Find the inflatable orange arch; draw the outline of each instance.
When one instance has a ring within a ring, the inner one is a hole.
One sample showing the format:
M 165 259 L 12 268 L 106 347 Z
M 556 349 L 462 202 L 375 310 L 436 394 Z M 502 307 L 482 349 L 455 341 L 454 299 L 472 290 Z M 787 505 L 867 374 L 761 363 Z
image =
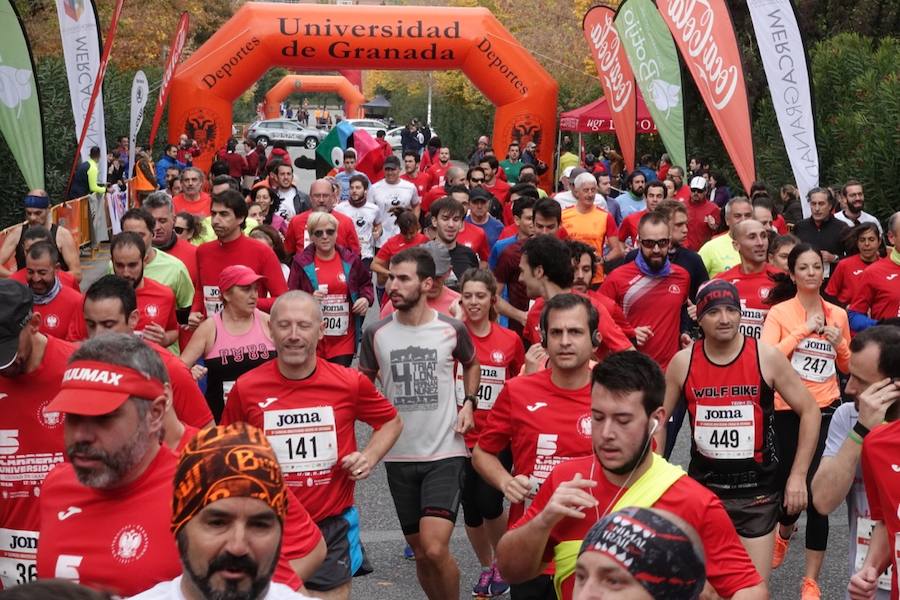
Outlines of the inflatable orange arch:
M 344 101 L 344 112 L 347 118 L 358 118 L 363 116 L 361 106 L 365 103 L 365 98 L 358 88 L 351 83 L 346 77 L 338 75 L 298 75 L 294 74 L 285 76 L 268 91 L 264 98 L 263 111 L 266 119 L 277 118 L 280 114 L 280 103 L 294 92 L 337 92 Z
M 407 70 L 441 70 L 460 69 L 496 107 L 492 143 L 498 157 L 504 156 L 509 141 L 536 142 L 538 158 L 551 165 L 558 89 L 555 81 L 486 8 L 406 6 L 356 6 L 252 2 L 244 4 L 234 16 L 180 66 L 172 81 L 169 111 L 169 140 L 175 142 L 183 131 L 199 142 L 203 152 L 193 163 L 207 169 L 216 150 L 231 136 L 232 102 L 273 66 L 310 70 L 368 69 Z

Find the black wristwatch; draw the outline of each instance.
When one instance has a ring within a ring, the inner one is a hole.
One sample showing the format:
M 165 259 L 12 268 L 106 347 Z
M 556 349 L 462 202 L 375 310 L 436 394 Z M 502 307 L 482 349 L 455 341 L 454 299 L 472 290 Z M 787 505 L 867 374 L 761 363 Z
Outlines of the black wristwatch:
M 469 394 L 471 395 L 466 395 L 464 398 L 464 403 L 467 402 L 471 402 L 473 406 L 473 410 L 478 408 L 478 397 L 473 394 Z
M 858 421 L 857 421 L 853 428 L 853 431 L 858 434 L 860 438 L 864 438 L 870 433 L 870 429 L 869 429 L 863 425 Z

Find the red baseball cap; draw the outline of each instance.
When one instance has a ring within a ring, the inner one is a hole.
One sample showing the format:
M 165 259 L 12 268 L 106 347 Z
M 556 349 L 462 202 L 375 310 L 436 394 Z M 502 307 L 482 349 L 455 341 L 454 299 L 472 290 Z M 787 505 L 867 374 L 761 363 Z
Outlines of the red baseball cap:
M 60 412 L 91 416 L 103 415 L 115 411 L 131 396 L 149 399 L 156 398 L 166 392 L 163 383 L 129 367 L 91 360 L 79 360 L 71 363 L 64 372 L 60 390 L 46 408 L 47 412 Z
M 231 265 L 222 270 L 219 277 L 218 287 L 222 293 L 236 285 L 244 286 L 253 284 L 266 277 L 260 275 L 245 265 Z

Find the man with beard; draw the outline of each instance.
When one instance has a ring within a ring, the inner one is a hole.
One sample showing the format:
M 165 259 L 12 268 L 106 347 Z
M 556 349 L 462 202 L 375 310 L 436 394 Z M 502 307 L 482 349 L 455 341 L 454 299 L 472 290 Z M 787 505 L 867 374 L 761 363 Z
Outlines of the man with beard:
M 175 473 L 176 480 L 191 482 L 175 489 L 171 528 L 175 536 L 183 571 L 178 577 L 161 583 L 133 598 L 140 600 L 302 600 L 309 598 L 284 585 L 272 582 L 285 533 L 288 493 L 275 452 L 260 430 L 242 423 L 205 430 L 192 439 L 178 461 Z M 228 463 L 227 457 L 239 452 L 246 459 L 236 467 Z M 211 487 L 221 492 L 215 496 L 204 494 Z
M 409 181 L 400 178 L 399 165 L 395 158 L 388 157 L 385 161 L 384 178 L 369 187 L 368 197 L 374 204 L 380 208 L 384 216 L 382 236 L 376 245 L 380 247 L 391 237 L 399 233 L 399 229 L 396 225 L 396 216 L 403 210 L 412 210 L 418 219 L 420 215 L 421 205 L 420 197 L 415 185 Z M 396 164 L 397 168 L 393 168 Z
M 814 400 L 781 352 L 740 332 L 741 303 L 736 286 L 726 281 L 714 280 L 701 288 L 697 300 L 697 317 L 704 334 L 703 339 L 680 351 L 670 363 L 666 376 L 665 410 L 667 415 L 679 401 L 686 403 L 692 429 L 690 476 L 716 494 L 722 502 L 756 568 L 766 582 L 770 576 L 776 523 L 781 512 L 782 498 L 778 473 L 779 456 L 774 434 L 774 392 L 778 392 L 800 419 L 798 447 L 784 491 L 784 504 L 789 514 L 800 512 L 807 502 L 806 475 L 817 444 L 820 413 Z M 665 438 L 665 428 L 659 436 Z
M 4 267 L 10 259 L 15 257 L 17 269 L 25 268 L 24 234 L 31 228 L 39 226 L 50 230 L 50 240 L 58 247 L 60 255 L 60 266 L 64 271 L 68 271 L 80 282 L 82 275 L 78 248 L 70 231 L 51 222 L 50 215 L 50 200 L 46 191 L 38 189 L 30 191 L 24 200 L 25 215 L 26 223 L 12 228 L 4 239 L 0 248 L 0 277 L 8 277 L 12 272 Z
M 343 168 L 336 173 L 335 180 L 340 186 L 339 201 L 346 201 L 349 197 L 349 181 L 351 177 L 358 175 L 365 177 L 368 181 L 368 176 L 356 169 L 357 161 L 357 155 L 355 149 L 349 148 L 343 153 Z
M 353 222 L 359 243 L 359 250 L 362 261 L 368 268 L 374 257 L 377 246 L 376 242 L 380 241 L 382 230 L 383 212 L 375 203 L 368 200 L 367 195 L 369 184 L 367 177 L 355 176 L 350 178 L 350 196 L 348 202 L 342 202 L 336 205 L 332 214 L 338 213 L 346 216 Z M 385 162 L 384 168 L 386 176 L 390 171 L 392 176 L 399 171 L 399 161 L 394 157 L 389 157 Z
M 500 167 L 504 170 L 507 181 L 512 187 L 518 183 L 520 171 L 524 163 L 521 161 L 521 149 L 518 142 L 514 140 L 508 147 L 507 158 L 500 162 Z
M 285 249 L 288 254 L 301 253 L 311 242 L 307 228 L 308 219 L 313 212 L 327 212 L 333 215 L 338 222 L 336 243 L 341 246 L 359 254 L 361 250 L 355 223 L 350 217 L 340 211 L 334 212 L 337 200 L 334 186 L 326 179 L 318 179 L 311 184 L 309 193 L 310 209 L 296 216 L 290 220 L 284 241 Z
M 834 214 L 834 217 L 846 223 L 848 226 L 853 227 L 862 223 L 873 223 L 877 225 L 880 233 L 882 231 L 881 224 L 877 217 L 863 210 L 864 202 L 864 193 L 862 184 L 856 180 L 849 180 L 841 189 L 841 195 L 844 201 L 845 209 Z
M 5 541 L 0 548 L 0 589 L 7 589 L 36 579 L 36 554 L 39 524 L 39 501 L 42 484 L 51 467 L 64 461 L 61 414 L 46 410 L 47 406 L 58 391 L 67 359 L 76 347 L 60 339 L 40 333 L 41 316 L 33 310 L 33 294 L 26 286 L 14 281 L 0 279 L 0 433 L 0 485 L 3 491 L 3 500 L 0 504 L 0 536 Z
M 619 227 L 618 234 L 618 238 L 624 246 L 626 252 L 638 247 L 638 225 L 641 218 L 649 212 L 655 211 L 661 202 L 666 199 L 667 190 L 664 184 L 658 181 L 653 181 L 645 186 L 646 209 L 631 213 L 628 217 L 623 220 Z
M 609 512 L 630 506 L 667 510 L 683 519 L 697 531 L 703 543 L 708 570 L 708 582 L 719 596 L 743 600 L 768 598 L 766 586 L 755 570 L 720 502 L 715 495 L 685 474 L 681 468 L 670 464 L 651 450 L 651 437 L 662 425 L 665 415 L 662 405 L 665 387 L 662 371 L 653 360 L 638 351 L 613 354 L 594 368 L 589 378 L 591 405 L 585 428 L 590 433 L 593 453 L 563 462 L 555 467 L 537 493 L 525 514 L 502 538 L 497 549 L 499 568 L 509 582 L 521 582 L 539 575 L 552 559 L 555 564 L 554 583 L 560 598 L 571 600 L 576 559 L 583 539 L 591 526 Z
M 647 213 L 641 218 L 638 228 L 640 251 L 632 262 L 612 271 L 600 287 L 600 292 L 622 306 L 626 318 L 634 327 L 637 344 L 640 349 L 658 362 L 663 370 L 683 344 L 689 342 L 689 337 L 681 332 L 681 312 L 688 299 L 691 280 L 687 271 L 669 260 L 668 252 L 671 241 L 669 225 L 666 219 L 657 213 Z
M 211 195 L 201 190 L 205 179 L 203 171 L 195 167 L 188 167 L 181 172 L 180 179 L 182 186 L 182 193 L 177 195 L 173 198 L 174 212 L 187 212 L 198 216 L 202 218 L 210 216 L 210 207 Z
M 438 152 L 438 161 L 430 166 L 427 171 L 431 179 L 430 184 L 432 187 L 437 186 L 443 186 L 445 182 L 447 170 L 451 167 L 450 158 L 450 147 L 441 147 Z
M 478 164 L 484 172 L 485 180 L 483 186 L 487 191 L 503 205 L 508 204 L 511 186 L 498 175 L 502 170 L 495 156 L 489 155 L 482 158 Z
M 65 414 L 64 435 L 67 460 L 48 474 L 40 501 L 41 528 L 37 570 L 39 577 L 68 579 L 123 596 L 133 595 L 180 574 L 181 568 L 177 548 L 169 529 L 177 459 L 160 441 L 167 403 L 171 394 L 168 375 L 158 354 L 133 335 L 101 335 L 83 344 L 69 359 L 59 391 L 47 408 Z M 294 529 L 286 538 L 274 579 L 299 588 L 298 576 L 308 576 L 319 563 L 325 546 L 306 512 L 288 496 L 290 517 L 284 522 Z M 213 481 L 195 501 L 223 496 Z M 179 493 L 184 493 L 195 480 L 183 475 L 177 480 Z M 235 471 L 253 461 L 230 463 Z M 193 457 L 209 460 L 210 454 L 198 451 Z
M 646 204 L 644 196 L 646 181 L 644 174 L 636 169 L 626 179 L 626 192 L 616 197 L 620 208 L 620 213 L 623 220 L 632 213 L 642 210 L 646 208 Z
M 68 340 L 76 340 L 72 335 L 73 327 L 83 326 L 81 311 L 82 297 L 81 293 L 70 287 L 63 284 L 58 275 L 58 252 L 55 245 L 47 241 L 40 241 L 31 245 L 26 256 L 26 266 L 27 284 L 32 293 L 36 312 L 41 315 L 40 332 L 46 335 Z
M 708 198 L 708 184 L 703 177 L 695 177 L 690 183 L 688 200 L 684 202 L 688 212 L 688 235 L 684 245 L 690 250 L 699 251 L 713 236 L 720 226 L 720 208 Z
M 436 266 L 431 254 L 423 248 L 411 247 L 396 254 L 391 258 L 388 293 L 395 312 L 365 329 L 360 350 L 359 370 L 374 381 L 377 376 L 385 393 L 397 408 L 404 423 L 403 432 L 384 458 L 388 482 L 402 530 L 415 555 L 418 581 L 429 600 L 455 600 L 459 598 L 460 572 L 449 546 L 460 502 L 460 489 L 467 451 L 463 435 L 474 426 L 474 411 L 480 378 L 480 368 L 472 340 L 464 324 L 429 307 L 426 300 L 436 274 Z M 457 362 L 462 366 L 465 397 L 461 409 L 457 410 L 455 379 Z
M 415 186 L 418 196 L 422 199 L 430 187 L 431 176 L 427 171 L 421 171 L 419 167 L 420 160 L 417 152 L 410 150 L 403 151 L 403 161 L 404 171 L 400 178 L 411 183 Z
M 835 411 L 830 424 L 824 452 L 811 486 L 813 501 L 817 510 L 824 515 L 831 514 L 845 499 L 850 532 L 848 549 L 849 567 L 851 576 L 863 567 L 873 535 L 874 526 L 860 462 L 863 436 L 887 422 L 897 421 L 898 413 L 896 402 L 900 397 L 900 384 L 896 380 L 900 375 L 900 356 L 896 351 L 900 344 L 900 326 L 882 325 L 869 328 L 855 336 L 850 343 L 851 356 L 849 366 L 850 376 L 844 392 L 854 401 L 844 403 Z M 890 599 L 892 568 L 886 572 L 876 571 L 874 581 L 864 577 L 866 591 L 877 590 L 872 598 L 886 600 Z
M 445 197 L 434 203 L 430 208 L 431 222 L 436 234 L 436 241 L 445 246 L 449 252 L 452 264 L 453 276 L 446 283 L 453 289 L 457 291 L 457 282 L 469 268 L 478 268 L 480 264 L 479 257 L 475 250 L 464 244 L 460 238 L 460 231 L 464 225 L 465 209 L 462 203 L 451 197 Z M 473 230 L 482 231 L 473 225 Z

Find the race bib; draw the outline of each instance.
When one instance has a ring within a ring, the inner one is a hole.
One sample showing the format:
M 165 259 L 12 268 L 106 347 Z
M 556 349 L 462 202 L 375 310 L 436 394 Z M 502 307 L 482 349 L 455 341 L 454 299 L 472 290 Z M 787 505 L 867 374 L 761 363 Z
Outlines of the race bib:
M 338 451 L 334 414 L 333 409 L 327 406 L 269 411 L 264 413 L 264 432 L 275 451 L 282 469 L 286 473 L 309 473 L 329 470 L 336 464 Z
M 862 517 L 857 517 L 857 534 L 856 543 L 855 570 L 859 571 L 862 567 L 867 555 L 873 530 L 875 525 L 875 521 Z M 891 590 L 891 572 L 892 566 L 889 566 L 886 572 L 880 575 L 878 581 L 878 588 L 884 590 Z
M 835 376 L 835 364 L 836 352 L 833 346 L 823 338 L 807 337 L 802 340 L 795 349 L 791 358 L 791 364 L 801 378 L 807 381 L 819 383 L 827 381 Z
M 739 327 L 740 333 L 748 337 L 760 339 L 763 324 L 768 310 L 755 309 L 742 306 L 741 315 L 741 319 Z
M 342 336 L 346 334 L 349 328 L 350 310 L 350 305 L 345 295 L 326 295 L 321 302 L 321 306 L 325 328 L 325 336 Z
M 713 459 L 743 459 L 752 458 L 754 453 L 755 421 L 754 405 L 748 404 L 728 406 L 714 406 L 697 404 L 694 426 L 694 439 L 697 449 L 703 456 Z
M 221 292 L 218 286 L 203 286 L 204 303 L 207 314 L 209 316 L 216 314 L 222 311 L 224 305 L 221 296 Z
M 36 569 L 36 559 L 38 536 L 38 532 L 34 531 L 0 528 L 0 580 L 3 590 L 30 582 L 37 578 Z
M 481 366 L 480 381 L 479 387 L 476 393 L 478 400 L 478 410 L 491 410 L 506 380 L 506 367 L 485 366 Z M 464 403 L 465 394 L 462 364 L 457 364 L 456 383 L 456 394 L 458 406 L 462 407 Z

